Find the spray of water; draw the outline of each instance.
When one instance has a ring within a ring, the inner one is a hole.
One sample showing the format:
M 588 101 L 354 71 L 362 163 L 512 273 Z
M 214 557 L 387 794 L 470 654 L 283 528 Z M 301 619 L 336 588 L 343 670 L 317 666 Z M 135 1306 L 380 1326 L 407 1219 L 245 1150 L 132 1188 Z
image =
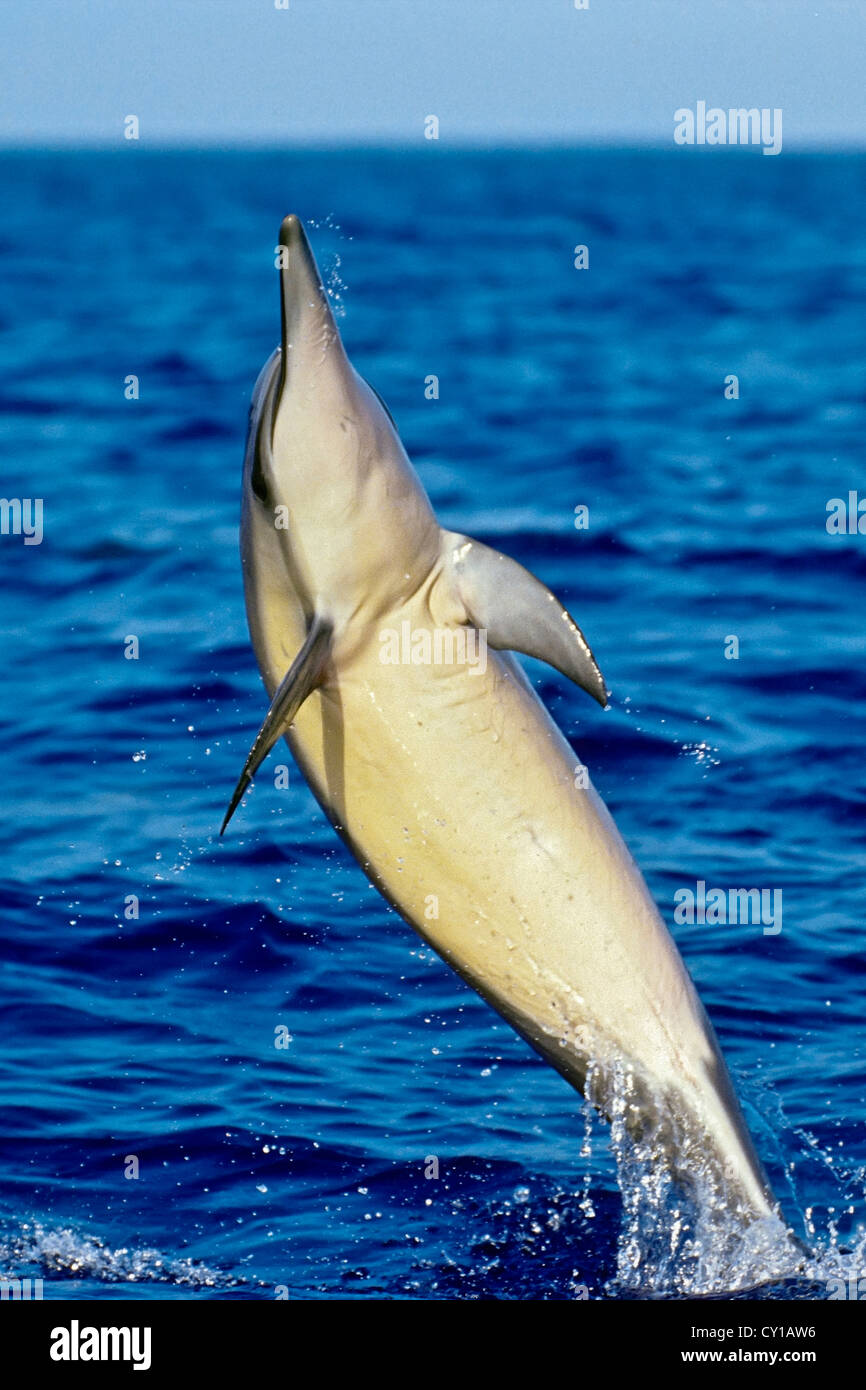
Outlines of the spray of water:
M 587 1130 L 581 1154 L 591 1152 L 591 1132 L 596 1109 L 605 1108 L 610 1120 L 610 1143 L 623 1205 L 615 1275 L 606 1292 L 658 1296 L 691 1297 L 749 1290 L 786 1281 L 818 1284 L 827 1290 L 822 1296 L 830 1297 L 834 1286 L 848 1285 L 866 1265 L 866 1230 L 861 1229 L 843 1245 L 833 1222 L 820 1239 L 808 1208 L 803 1215 L 803 1226 L 810 1244 L 804 1246 L 779 1215 L 756 1218 L 745 1215 L 709 1153 L 704 1157 L 669 1115 L 661 1125 L 648 1126 L 637 1136 L 628 1121 L 639 1099 L 633 1074 L 621 1063 L 604 1071 L 591 1064 L 587 1074 L 585 1111 Z M 669 1159 L 678 1144 L 689 1153 L 689 1183 L 685 1186 Z M 851 1196 L 849 1173 L 846 1192 Z
M 334 250 L 322 264 L 321 269 L 323 283 L 335 318 L 344 319 L 346 310 L 345 297 L 347 286 L 341 275 L 342 258 L 338 250 Z M 319 220 L 311 218 L 307 220 L 310 230 L 327 231 L 342 239 L 343 235 L 340 225 L 334 219 L 331 213 Z
M 0 1240 L 0 1274 L 12 1279 L 33 1268 L 38 1276 L 52 1279 L 93 1279 L 107 1283 L 137 1284 L 158 1282 L 200 1289 L 226 1287 L 239 1281 L 194 1259 L 167 1256 L 155 1248 L 111 1247 L 98 1237 L 85 1235 L 69 1227 L 54 1228 L 34 1219 L 24 1223 L 14 1232 Z

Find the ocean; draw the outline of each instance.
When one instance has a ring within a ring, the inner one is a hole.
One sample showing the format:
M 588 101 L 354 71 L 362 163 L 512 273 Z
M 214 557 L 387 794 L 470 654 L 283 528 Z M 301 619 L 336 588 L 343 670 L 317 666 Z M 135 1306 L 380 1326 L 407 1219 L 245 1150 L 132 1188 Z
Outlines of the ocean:
M 762 158 L 757 150 L 453 150 L 430 143 L 424 150 L 15 152 L 0 153 L 0 417 L 3 497 L 42 501 L 42 535 L 2 534 L 2 1049 L 0 1055 L 0 1276 L 43 1278 L 45 1298 L 556 1299 L 683 1295 L 689 1286 L 662 1261 L 628 1272 L 617 1161 L 604 1124 L 380 899 L 334 834 L 293 765 L 287 790 L 276 790 L 267 765 L 222 842 L 218 826 L 266 703 L 246 629 L 237 542 L 240 474 L 250 390 L 280 331 L 274 243 L 286 212 L 304 217 L 352 360 L 386 400 L 442 523 L 512 554 L 560 595 L 589 637 L 613 695 L 606 714 L 546 666 L 524 664 L 608 804 L 673 932 L 714 1024 L 786 1218 L 814 1254 L 807 1276 L 763 1289 L 764 1297 L 827 1298 L 830 1279 L 866 1274 L 866 1210 L 863 887 L 866 719 L 865 536 L 856 532 L 866 426 L 866 156 L 817 154 Z M 780 893 L 778 922 L 675 921 L 675 906 L 699 888 Z M 828 505 L 853 493 L 853 531 L 828 532 Z

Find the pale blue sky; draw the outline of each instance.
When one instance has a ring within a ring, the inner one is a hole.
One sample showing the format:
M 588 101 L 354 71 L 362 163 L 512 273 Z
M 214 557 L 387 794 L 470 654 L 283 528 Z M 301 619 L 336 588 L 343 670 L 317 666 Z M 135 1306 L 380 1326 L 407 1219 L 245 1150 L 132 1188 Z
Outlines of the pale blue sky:
M 866 0 L 589 0 L 588 11 L 575 11 L 574 0 L 291 0 L 288 11 L 275 10 L 274 0 L 0 0 L 0 144 L 117 144 L 126 114 L 139 116 L 143 144 L 415 143 L 428 113 L 440 117 L 440 140 L 470 143 L 641 141 L 671 144 L 674 109 L 704 99 L 711 105 L 782 107 L 786 149 L 799 145 L 866 144 Z

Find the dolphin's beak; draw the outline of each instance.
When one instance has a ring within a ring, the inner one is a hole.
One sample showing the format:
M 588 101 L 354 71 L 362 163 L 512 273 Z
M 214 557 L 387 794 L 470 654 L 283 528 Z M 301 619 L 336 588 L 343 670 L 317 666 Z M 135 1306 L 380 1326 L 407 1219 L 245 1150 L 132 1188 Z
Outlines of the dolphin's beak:
M 317 267 L 301 221 L 296 215 L 291 214 L 282 221 L 279 236 L 280 261 L 281 329 L 283 355 L 292 340 L 292 332 L 296 328 L 304 302 L 317 294 L 324 295 Z
M 311 248 L 300 218 L 295 214 L 289 214 L 282 221 L 279 237 L 279 244 L 284 247 L 290 252 L 302 249 L 309 262 L 313 260 Z
M 314 344 L 320 349 L 326 344 L 340 338 L 316 262 L 302 223 L 296 215 L 292 214 L 283 219 L 279 233 L 282 362 L 280 386 L 281 390 L 292 364 L 292 350 Z

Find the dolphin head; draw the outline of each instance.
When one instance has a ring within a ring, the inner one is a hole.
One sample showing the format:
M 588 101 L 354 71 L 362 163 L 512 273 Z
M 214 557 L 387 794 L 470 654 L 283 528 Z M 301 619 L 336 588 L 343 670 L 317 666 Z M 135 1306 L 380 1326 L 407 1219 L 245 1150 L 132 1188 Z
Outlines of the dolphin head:
M 297 396 L 308 397 L 317 386 L 320 391 L 337 390 L 351 372 L 328 298 L 305 231 L 299 218 L 293 214 L 286 217 L 281 224 L 278 246 L 278 263 L 280 271 L 281 349 L 278 400 L 287 402 Z
M 251 626 L 257 630 L 250 608 L 286 609 L 287 602 L 298 602 L 308 624 L 317 615 L 333 622 L 337 637 L 359 613 L 381 612 L 418 587 L 438 555 L 439 529 L 425 493 L 408 460 L 389 411 L 375 391 L 356 372 L 348 358 L 304 228 L 296 215 L 283 220 L 279 237 L 281 343 L 262 370 L 253 395 L 243 482 L 242 548 Z
M 292 493 L 292 467 L 311 471 L 317 438 L 327 437 L 327 412 L 345 408 L 354 373 L 346 356 L 329 301 L 308 240 L 299 218 L 292 214 L 282 221 L 277 249 L 280 278 L 281 343 L 260 374 L 253 395 L 248 455 L 249 485 L 261 504 L 269 506 L 277 496 Z M 297 460 L 292 438 L 304 441 L 305 459 Z M 319 428 L 315 430 L 309 417 L 315 411 Z

